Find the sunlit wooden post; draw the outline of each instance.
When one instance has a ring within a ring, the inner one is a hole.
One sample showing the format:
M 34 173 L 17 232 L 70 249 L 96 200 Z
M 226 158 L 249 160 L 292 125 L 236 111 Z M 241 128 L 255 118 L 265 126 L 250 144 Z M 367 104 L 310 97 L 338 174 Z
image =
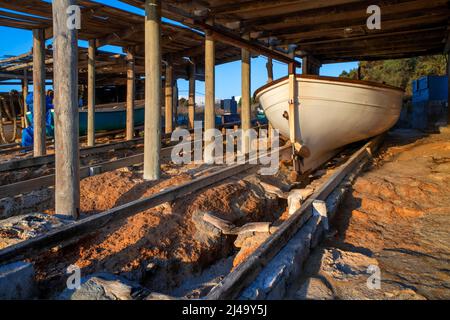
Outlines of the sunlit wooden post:
M 192 62 L 189 67 L 189 92 L 188 109 L 189 129 L 193 129 L 194 127 L 195 115 L 195 94 L 196 86 L 195 79 L 196 79 L 195 75 L 196 69 L 195 71 L 196 66 L 194 61 L 190 61 Z
M 296 120 L 298 110 L 297 109 L 297 100 L 296 96 L 297 94 L 296 71 L 296 67 L 294 63 L 290 63 L 288 69 L 289 67 L 289 120 L 290 140 L 293 145 L 296 141 Z
M 69 7 L 76 4 L 77 0 L 54 0 L 52 3 L 53 11 L 54 55 L 55 127 L 55 202 L 56 214 L 79 218 L 80 194 L 79 153 L 78 90 L 78 37 L 76 29 L 69 28 L 67 11 Z
M 96 58 L 96 43 L 95 39 L 91 39 L 93 40 L 89 40 L 88 55 L 88 107 L 87 140 L 87 146 L 95 146 L 95 101 L 96 99 L 95 92 L 96 70 L 95 72 Z
M 266 65 L 268 78 L 267 83 L 271 83 L 273 80 L 273 62 L 272 58 L 268 58 L 267 64 Z
M 159 0 L 145 0 L 145 7 L 146 14 L 145 19 L 145 112 L 144 145 L 144 179 L 149 180 L 158 180 L 160 176 L 161 123 L 161 93 L 162 89 L 161 80 L 161 36 L 160 32 L 161 28 L 161 4 Z
M 168 134 L 172 133 L 173 129 L 173 72 L 172 59 L 168 57 L 167 62 L 165 76 L 165 133 Z
M 204 123 L 204 130 L 206 131 L 215 128 L 215 41 L 208 30 L 206 33 L 205 46 L 205 100 Z M 212 142 L 205 138 L 205 144 L 204 161 L 207 163 L 213 163 L 214 159 L 214 154 L 208 151 L 206 147 L 208 145 Z
M 134 118 L 135 96 L 136 89 L 135 85 L 136 81 L 135 80 L 135 58 L 133 49 L 128 49 L 127 52 L 127 92 L 126 115 L 126 139 L 130 140 L 134 138 Z
M 34 137 L 34 157 L 41 156 L 46 154 L 46 107 L 45 86 L 45 38 L 43 29 L 35 29 L 33 32 L 33 103 L 33 115 Z
M 242 49 L 241 52 L 242 57 L 241 70 L 242 81 L 241 86 L 242 95 L 241 102 L 241 117 L 242 139 L 242 149 L 243 154 L 247 154 L 250 150 L 250 146 L 249 133 L 248 131 L 251 127 L 251 59 L 249 50 Z

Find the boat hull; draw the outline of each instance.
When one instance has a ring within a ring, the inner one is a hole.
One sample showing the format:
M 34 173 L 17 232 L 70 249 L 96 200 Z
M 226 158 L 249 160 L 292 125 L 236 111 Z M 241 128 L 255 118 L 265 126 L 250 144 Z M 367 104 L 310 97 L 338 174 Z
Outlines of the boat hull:
M 95 115 L 95 132 L 123 129 L 127 128 L 126 127 L 126 110 L 123 108 L 115 110 L 112 109 L 96 110 Z M 87 135 L 87 124 L 88 114 L 87 110 L 80 110 L 79 115 L 79 125 L 80 135 Z M 144 119 L 145 111 L 143 107 L 139 108 L 134 108 L 134 125 L 135 127 L 144 125 Z
M 309 148 L 311 156 L 302 160 L 301 171 L 305 172 L 316 168 L 335 155 L 339 148 L 351 143 L 369 138 L 380 134 L 390 129 L 397 121 L 400 114 L 404 91 L 398 88 L 361 81 L 342 80 L 334 78 L 325 77 L 297 76 L 296 81 L 299 103 L 299 110 L 296 122 L 296 141 Z M 259 90 L 255 94 L 273 127 L 279 130 L 282 135 L 289 138 L 289 121 L 285 116 L 289 110 L 289 80 L 285 78 Z

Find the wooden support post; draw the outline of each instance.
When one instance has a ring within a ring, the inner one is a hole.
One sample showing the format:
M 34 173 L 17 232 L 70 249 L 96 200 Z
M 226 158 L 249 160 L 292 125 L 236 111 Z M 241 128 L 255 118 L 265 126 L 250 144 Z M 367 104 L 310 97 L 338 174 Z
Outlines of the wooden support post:
M 33 87 L 34 85 L 33 94 L 33 115 L 34 137 L 34 156 L 36 157 L 46 155 L 46 108 L 45 85 L 45 38 L 43 29 L 35 29 L 33 32 Z
M 215 40 L 211 36 L 211 35 L 208 31 L 206 33 L 205 46 L 205 100 L 204 123 L 205 131 L 211 129 L 215 129 Z M 205 144 L 204 161 L 207 163 L 214 163 L 214 154 L 205 147 L 211 143 L 210 139 L 206 139 L 205 135 Z
M 319 75 L 320 73 L 321 62 L 313 57 L 314 56 L 306 55 L 306 56 L 302 57 L 302 74 L 304 74 Z
M 28 70 L 26 69 L 24 69 L 24 77 L 22 81 L 22 86 L 23 106 L 23 121 L 22 126 L 23 128 L 28 127 L 28 122 L 27 115 L 28 109 L 27 100 L 29 83 L 28 74 Z
M 145 112 L 144 143 L 144 179 L 149 180 L 158 180 L 160 177 L 160 161 L 161 139 L 161 93 L 162 89 L 161 78 L 161 4 L 160 0 L 145 0 L 145 7 L 146 14 L 145 19 Z
M 173 71 L 172 60 L 169 58 L 167 61 L 165 77 L 165 133 L 168 134 L 172 133 L 173 129 Z
M 188 109 L 189 129 L 194 129 L 195 113 L 195 102 L 196 78 L 195 74 L 196 72 L 195 68 L 196 69 L 195 63 L 193 60 L 189 67 L 189 92 Z
M 242 81 L 241 92 L 242 96 L 241 101 L 241 115 L 242 139 L 242 153 L 247 154 L 250 150 L 250 145 L 249 134 L 248 130 L 250 130 L 251 126 L 251 59 L 249 50 L 242 49 L 241 54 L 242 55 L 241 72 Z
M 178 126 L 178 105 L 179 95 L 177 79 L 175 77 L 173 84 L 173 101 L 172 99 L 173 105 L 174 124 L 174 128 Z
M 95 146 L 95 102 L 96 98 L 95 93 L 95 82 L 96 76 L 95 71 L 96 59 L 95 54 L 96 56 L 96 39 L 91 39 L 93 40 L 89 40 L 88 57 L 88 105 L 87 142 L 88 146 Z
M 78 82 L 78 37 L 77 30 L 69 28 L 67 22 L 68 17 L 67 10 L 69 6 L 78 4 L 76 0 L 57 0 L 52 2 L 53 13 L 54 59 L 55 124 L 55 202 L 56 214 L 79 218 L 80 196 L 79 151 L 79 135 L 78 94 L 77 90 Z
M 267 83 L 269 83 L 273 82 L 273 62 L 272 58 L 268 58 L 268 61 L 266 65 L 268 78 Z
M 296 95 L 297 95 L 296 71 L 295 65 L 293 64 L 289 64 L 289 120 L 290 140 L 293 145 L 296 141 L 297 136 L 296 134 L 297 108 L 298 107 Z
M 126 117 L 126 139 L 131 141 L 134 137 L 134 118 L 135 96 L 136 89 L 135 84 L 135 61 L 134 50 L 128 48 L 127 55 L 127 101 L 126 108 L 127 112 Z

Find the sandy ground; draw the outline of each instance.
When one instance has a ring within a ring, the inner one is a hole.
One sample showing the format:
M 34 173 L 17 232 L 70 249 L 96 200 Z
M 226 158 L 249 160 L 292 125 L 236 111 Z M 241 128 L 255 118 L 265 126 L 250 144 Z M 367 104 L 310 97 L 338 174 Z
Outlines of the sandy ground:
M 307 264 L 305 275 L 294 288 L 290 298 L 345 299 L 450 299 L 450 130 L 439 134 L 424 136 L 414 131 L 397 131 L 389 135 L 380 155 L 369 170 L 357 179 L 352 190 L 347 196 L 334 222 L 335 229 L 323 246 L 315 250 Z M 370 289 L 367 285 L 368 278 L 374 271 L 368 268 L 372 265 L 379 268 L 381 279 L 381 289 Z
M 211 211 L 238 224 L 254 221 L 266 221 L 266 219 L 275 220 L 273 207 L 267 205 L 264 190 L 253 180 L 240 180 L 243 176 L 233 178 L 174 202 L 164 204 L 137 214 L 127 219 L 117 221 L 100 230 L 96 234 L 62 250 L 44 255 L 35 261 L 40 286 L 44 296 L 52 295 L 65 285 L 66 271 L 67 267 L 72 264 L 81 268 L 83 276 L 97 272 L 107 272 L 123 276 L 138 282 L 155 291 L 164 293 L 180 284 L 183 279 L 196 273 L 215 262 L 232 254 L 233 246 L 233 237 L 211 237 L 201 231 L 192 218 L 198 212 Z M 157 183 L 143 181 L 139 172 L 122 171 L 118 170 L 82 180 L 81 187 L 81 209 L 84 214 L 94 214 L 140 198 L 149 196 L 164 189 L 189 181 L 202 174 L 206 168 L 193 166 L 180 168 L 169 166 L 165 169 L 163 179 Z

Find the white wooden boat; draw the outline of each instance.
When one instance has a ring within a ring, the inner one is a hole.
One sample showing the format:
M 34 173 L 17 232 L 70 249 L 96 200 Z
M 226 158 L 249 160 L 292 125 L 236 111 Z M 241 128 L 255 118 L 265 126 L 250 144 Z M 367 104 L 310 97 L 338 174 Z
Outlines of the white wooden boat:
M 297 75 L 296 79 L 299 111 L 297 114 L 295 134 L 297 142 L 307 147 L 311 153 L 309 157 L 303 159 L 300 169 L 304 172 L 318 167 L 336 154 L 339 148 L 351 143 L 375 136 L 389 130 L 399 119 L 404 91 L 396 87 L 365 81 L 338 78 L 303 75 Z M 273 82 L 257 90 L 254 95 L 259 101 L 273 127 L 279 130 L 281 134 L 289 138 L 290 133 L 288 116 L 289 112 L 289 79 L 286 77 Z

